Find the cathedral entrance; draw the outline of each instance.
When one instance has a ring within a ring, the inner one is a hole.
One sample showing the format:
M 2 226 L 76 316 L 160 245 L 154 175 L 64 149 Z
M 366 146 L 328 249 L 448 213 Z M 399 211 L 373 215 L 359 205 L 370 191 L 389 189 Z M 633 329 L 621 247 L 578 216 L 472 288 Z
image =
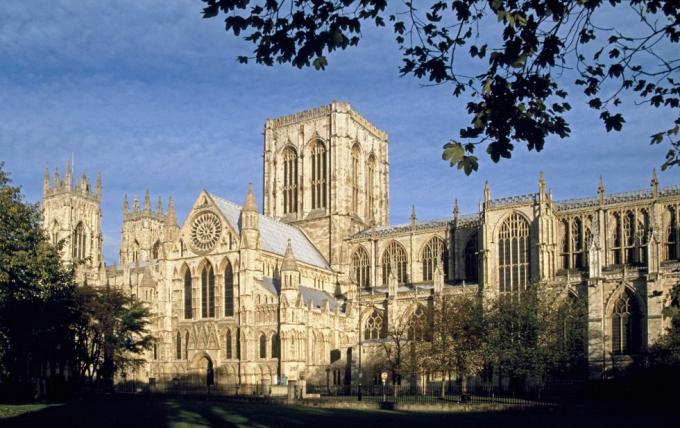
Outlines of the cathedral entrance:
M 215 384 L 215 379 L 214 366 L 211 358 L 207 355 L 202 355 L 196 362 L 194 366 L 194 375 L 196 379 L 197 383 L 203 383 L 204 385 L 211 386 Z

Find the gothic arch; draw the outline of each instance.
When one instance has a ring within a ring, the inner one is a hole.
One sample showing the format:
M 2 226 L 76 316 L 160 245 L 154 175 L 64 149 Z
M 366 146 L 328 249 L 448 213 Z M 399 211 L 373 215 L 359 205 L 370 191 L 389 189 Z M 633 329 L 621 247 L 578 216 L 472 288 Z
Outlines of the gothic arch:
M 385 286 L 388 282 L 388 279 L 391 272 L 394 272 L 398 283 L 402 284 L 407 282 L 407 274 L 409 258 L 406 248 L 399 242 L 391 239 L 383 249 L 381 254 L 380 261 L 382 273 L 382 282 Z
M 366 248 L 362 245 L 358 245 L 353 251 L 350 260 L 351 267 L 350 271 L 353 279 L 359 288 L 369 288 L 371 281 L 371 264 L 370 257 Z
M 512 211 L 497 224 L 495 235 L 497 242 L 498 278 L 499 292 L 504 293 L 520 291 L 526 289 L 530 281 L 531 269 L 531 223 L 526 216 L 518 211 Z
M 216 286 L 215 284 L 216 280 L 213 264 L 207 259 L 203 259 L 198 267 L 200 290 L 201 314 L 201 318 L 214 318 L 216 314 L 215 290 Z
M 328 205 L 329 166 L 328 151 L 328 144 L 320 138 L 315 136 L 307 145 L 305 159 L 308 159 L 309 165 L 309 169 L 305 168 L 305 179 L 307 187 L 309 188 L 311 209 L 327 209 Z
M 282 195 L 283 201 L 282 208 L 284 214 L 293 213 L 297 212 L 298 206 L 298 197 L 300 185 L 298 181 L 299 173 L 299 154 L 297 149 L 291 144 L 287 144 L 280 153 L 280 160 L 283 177 L 281 177 Z
M 612 355 L 625 355 L 636 354 L 644 349 L 645 337 L 645 319 L 646 309 L 640 296 L 631 286 L 625 285 L 619 288 L 612 295 L 607 305 L 606 318 L 606 332 L 608 333 L 609 339 L 607 346 Z
M 441 271 L 446 275 L 448 258 L 448 253 L 445 241 L 440 237 L 436 235 L 432 235 L 421 247 L 419 253 L 419 257 L 422 264 L 422 273 L 423 281 L 433 281 L 435 266 L 438 265 Z
M 190 267 L 184 262 L 181 269 L 182 275 L 181 275 L 183 295 L 184 315 L 184 319 L 193 319 L 193 279 Z

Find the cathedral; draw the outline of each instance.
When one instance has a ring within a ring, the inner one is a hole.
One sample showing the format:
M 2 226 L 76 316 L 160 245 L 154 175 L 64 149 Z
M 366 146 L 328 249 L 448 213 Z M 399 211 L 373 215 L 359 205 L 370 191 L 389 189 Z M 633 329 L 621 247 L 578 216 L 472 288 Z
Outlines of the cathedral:
M 392 325 L 427 325 L 432 299 L 441 294 L 469 293 L 490 298 L 541 284 L 558 291 L 559 298 L 580 299 L 587 307 L 587 353 L 590 376 L 597 377 L 617 362 L 625 362 L 656 340 L 668 322 L 661 313 L 671 288 L 680 282 L 680 186 L 662 188 L 654 174 L 648 189 L 609 195 L 601 180 L 594 196 L 571 200 L 553 200 L 541 173 L 535 193 L 494 199 L 487 183 L 478 212 L 462 215 L 455 204 L 450 218 L 419 220 L 414 209 L 407 224 L 389 225 L 389 181 L 388 136 L 343 101 L 265 121 L 264 134 L 262 212 L 251 185 L 241 205 L 205 190 L 198 194 L 186 219 L 179 224 L 171 198 L 165 208 L 160 199 L 154 210 L 148 191 L 142 201 L 124 199 L 119 263 L 111 266 L 103 264 L 101 220 L 102 181 L 99 175 L 93 189 L 87 177 L 75 178 L 70 164 L 62 175 L 45 173 L 43 195 L 43 226 L 54 241 L 64 240 L 64 262 L 78 262 L 77 281 L 84 285 L 120 287 L 148 303 L 153 310 L 152 331 L 156 341 L 142 368 L 128 376 L 145 382 L 210 376 L 217 385 L 274 384 L 303 379 L 310 385 L 346 385 L 372 382 L 383 368 L 378 355 Z

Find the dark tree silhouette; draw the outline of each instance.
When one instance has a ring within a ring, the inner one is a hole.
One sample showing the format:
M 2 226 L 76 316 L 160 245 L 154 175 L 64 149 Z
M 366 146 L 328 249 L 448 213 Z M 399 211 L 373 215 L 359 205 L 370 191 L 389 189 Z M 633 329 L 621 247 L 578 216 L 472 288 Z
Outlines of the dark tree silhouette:
M 202 11 L 205 19 L 225 14 L 226 31 L 255 45 L 252 56 L 238 56 L 239 62 L 246 63 L 251 59 L 261 64 L 289 63 L 298 68 L 312 66 L 322 71 L 328 64 L 327 53 L 360 44 L 362 24 L 371 23 L 381 28 L 389 22 L 403 56 L 400 73 L 427 80 L 433 84 L 452 84 L 454 96 L 470 95 L 467 107 L 471 125 L 460 130 L 460 136 L 444 145 L 443 158 L 468 174 L 478 169 L 477 147 L 484 146 L 494 163 L 511 156 L 515 143 L 524 143 L 529 150 L 541 151 L 549 136 L 568 137 L 571 131 L 564 114 L 570 109 L 567 90 L 572 82 L 583 90 L 588 107 L 598 111 L 606 131 L 621 130 L 625 121 L 620 108 L 623 101 L 671 110 L 675 120 L 654 131 L 650 144 L 669 143 L 663 170 L 680 163 L 680 116 L 678 112 L 680 105 L 680 57 L 676 46 L 680 40 L 680 0 L 672 0 L 440 0 L 421 5 L 409 0 L 388 4 L 387 0 L 202 0 L 206 5 Z

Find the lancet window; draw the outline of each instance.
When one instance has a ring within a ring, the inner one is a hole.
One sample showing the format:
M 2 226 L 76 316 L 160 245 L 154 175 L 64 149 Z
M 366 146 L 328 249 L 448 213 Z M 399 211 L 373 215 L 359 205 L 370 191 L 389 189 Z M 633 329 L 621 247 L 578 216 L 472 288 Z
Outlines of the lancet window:
M 187 267 L 184 274 L 184 319 L 191 319 L 193 315 L 192 300 L 192 279 L 190 270 Z
M 231 264 L 228 260 L 224 273 L 224 296 L 225 300 L 224 305 L 225 311 L 224 315 L 229 317 L 234 315 L 234 290 L 235 286 L 233 269 Z
M 86 246 L 86 237 L 85 228 L 82 222 L 79 222 L 73 232 L 72 247 L 72 256 L 75 261 L 83 260 L 86 256 L 85 248 Z
M 265 334 L 261 334 L 259 338 L 259 358 L 264 359 L 266 358 L 266 349 L 267 347 L 266 338 Z
M 425 246 L 423 250 L 422 259 L 423 281 L 433 281 L 435 267 L 437 264 L 444 275 L 446 273 L 447 255 L 445 243 L 440 239 L 435 237 L 430 240 Z
M 326 208 L 327 199 L 327 164 L 326 147 L 322 142 L 317 140 L 313 143 L 310 156 L 311 160 L 311 199 L 312 209 Z
M 477 253 L 478 249 L 477 244 L 477 236 L 475 233 L 468 241 L 465 248 L 464 252 L 465 274 L 465 280 L 474 283 L 478 282 L 478 258 Z
M 634 296 L 627 290 L 626 290 L 615 303 L 611 317 L 612 354 L 617 355 L 624 355 L 637 353 L 640 349 L 641 338 L 642 334 L 641 325 L 641 315 L 639 306 Z
M 375 176 L 376 164 L 375 157 L 372 153 L 369 157 L 367 164 L 366 182 L 367 204 L 367 217 L 369 221 L 374 220 L 375 216 Z
M 215 317 L 215 275 L 212 267 L 208 262 L 203 269 L 201 275 L 201 291 L 202 313 L 202 318 L 211 318 Z
M 678 226 L 678 206 L 668 206 L 664 216 L 664 243 L 663 247 L 664 251 L 664 260 L 675 260 L 679 259 L 680 249 L 679 251 L 680 234 L 680 230 Z
M 283 210 L 284 214 L 294 213 L 297 212 L 298 176 L 298 158 L 297 153 L 293 147 L 287 147 L 283 152 L 283 195 Z
M 369 315 L 366 321 L 364 329 L 364 339 L 367 340 L 381 339 L 386 337 L 386 326 L 384 321 L 383 312 L 376 309 Z
M 226 350 L 226 358 L 228 359 L 232 359 L 233 357 L 233 352 L 232 345 L 233 345 L 232 341 L 232 337 L 231 330 L 227 328 L 226 337 L 226 342 L 225 346 Z
M 408 339 L 416 341 L 428 339 L 426 336 L 428 331 L 427 320 L 427 316 L 424 310 L 421 306 L 417 306 L 416 310 L 414 312 L 411 316 L 409 320 L 407 325 L 408 331 Z
M 359 187 L 360 165 L 360 149 L 358 144 L 356 144 L 352 147 L 351 158 L 351 172 L 352 194 L 351 207 L 354 214 L 359 214 L 359 196 L 360 192 Z
M 612 262 L 615 264 L 646 264 L 646 258 L 647 234 L 648 216 L 645 210 L 631 211 L 623 213 L 615 213 L 613 218 L 614 222 L 614 229 L 612 232 Z

